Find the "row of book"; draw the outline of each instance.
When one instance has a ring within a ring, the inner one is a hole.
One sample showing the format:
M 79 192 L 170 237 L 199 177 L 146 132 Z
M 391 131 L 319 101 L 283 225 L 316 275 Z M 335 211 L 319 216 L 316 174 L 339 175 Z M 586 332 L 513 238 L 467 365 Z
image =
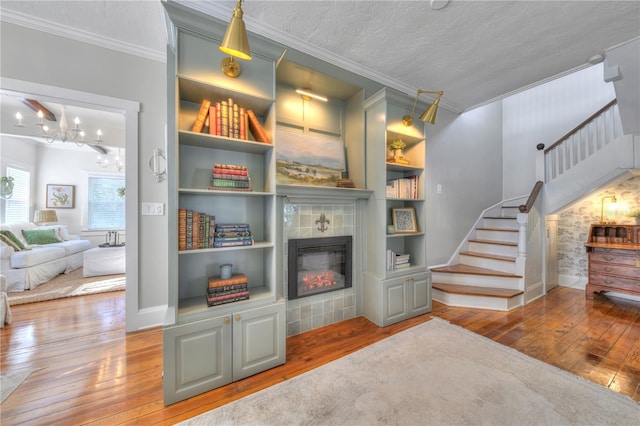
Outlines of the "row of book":
M 246 166 L 227 164 L 217 163 L 213 165 L 211 183 L 212 184 L 207 189 L 220 190 L 251 191 L 251 180 Z
M 241 300 L 249 299 L 248 278 L 243 274 L 237 273 L 228 278 L 225 279 L 218 276 L 208 278 L 208 285 L 206 298 L 208 306 L 215 306 L 235 302 Z
M 410 267 L 410 254 L 397 253 L 392 250 L 388 249 L 386 252 L 386 265 L 388 271 L 398 270 Z
M 253 245 L 253 238 L 249 224 L 241 223 L 232 223 L 230 224 L 217 224 L 215 227 L 215 231 L 213 241 L 213 247 L 216 248 L 224 247 L 247 246 Z
M 178 208 L 178 251 L 210 248 L 214 246 L 215 225 L 215 216 L 204 213 L 186 209 L 187 208 Z
M 269 138 L 265 130 L 253 110 L 241 107 L 231 98 L 227 98 L 229 99 L 213 102 L 207 99 L 202 100 L 200 108 L 191 130 L 199 133 L 205 131 L 208 127 L 208 133 L 212 135 L 221 136 L 245 140 L 249 140 L 249 131 L 252 134 L 255 141 L 266 143 L 271 143 Z
M 386 181 L 386 197 L 389 198 L 414 199 L 418 199 L 419 195 L 419 187 L 418 185 L 419 177 L 415 175 Z

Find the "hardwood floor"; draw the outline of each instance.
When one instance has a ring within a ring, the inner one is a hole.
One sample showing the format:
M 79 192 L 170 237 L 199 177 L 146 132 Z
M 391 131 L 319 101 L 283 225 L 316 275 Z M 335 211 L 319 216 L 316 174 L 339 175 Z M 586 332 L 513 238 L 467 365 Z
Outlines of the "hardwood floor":
M 287 364 L 167 407 L 162 404 L 162 333 L 160 328 L 124 334 L 125 303 L 123 291 L 12 307 L 13 323 L 0 331 L 1 356 L 0 370 L 3 374 L 23 368 L 39 368 L 0 407 L 2 425 L 25 424 L 172 424 L 191 417 L 292 377 L 355 351 L 391 335 L 437 316 L 537 358 L 640 401 L 640 303 L 600 296 L 586 301 L 583 291 L 559 288 L 527 306 L 510 312 L 501 312 L 448 307 L 436 302 L 432 313 L 383 328 L 379 328 L 363 318 L 356 318 L 287 339 Z

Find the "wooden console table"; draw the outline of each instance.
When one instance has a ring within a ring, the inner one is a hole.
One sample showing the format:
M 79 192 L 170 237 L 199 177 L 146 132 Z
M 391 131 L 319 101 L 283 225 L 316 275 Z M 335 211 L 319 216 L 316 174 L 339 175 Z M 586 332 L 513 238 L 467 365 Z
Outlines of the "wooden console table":
M 586 246 L 588 254 L 588 268 L 589 276 L 586 288 L 586 297 L 592 300 L 594 292 L 611 291 L 640 296 L 640 225 L 612 225 L 592 224 L 590 230 L 589 237 Z

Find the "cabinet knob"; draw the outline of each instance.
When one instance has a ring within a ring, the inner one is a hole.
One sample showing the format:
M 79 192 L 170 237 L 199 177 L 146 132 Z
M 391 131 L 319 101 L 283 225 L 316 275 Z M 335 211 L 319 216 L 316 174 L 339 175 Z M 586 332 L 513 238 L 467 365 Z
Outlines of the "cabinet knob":
M 614 280 L 607 278 L 605 278 L 604 281 L 606 284 L 610 284 L 614 283 Z
M 240 321 L 241 320 L 241 316 L 240 315 L 236 315 L 235 318 L 236 321 Z
M 613 270 L 613 268 L 611 267 L 604 267 L 604 270 L 607 272 L 612 272 Z
M 229 317 L 225 317 L 224 319 L 224 323 L 226 324 L 230 324 L 231 321 Z

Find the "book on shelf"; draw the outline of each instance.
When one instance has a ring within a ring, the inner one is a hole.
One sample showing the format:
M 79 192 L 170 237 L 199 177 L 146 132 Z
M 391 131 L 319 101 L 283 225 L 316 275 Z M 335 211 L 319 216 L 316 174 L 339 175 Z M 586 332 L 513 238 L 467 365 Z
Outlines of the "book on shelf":
M 227 224 L 216 224 L 215 229 L 216 232 L 228 232 L 233 231 L 237 232 L 244 231 L 250 231 L 250 225 L 245 223 L 229 223 Z
M 224 180 L 245 181 L 249 182 L 249 176 L 247 175 L 233 174 L 219 173 L 215 172 L 213 173 L 212 174 L 212 178 L 215 179 Z M 219 170 L 223 170 L 221 169 L 216 169 Z
M 255 141 L 266 143 L 271 143 L 269 138 L 264 128 L 258 119 L 253 110 L 249 109 L 246 111 L 248 119 L 249 128 L 254 137 Z
M 178 250 L 180 251 L 200 249 L 213 247 L 213 241 L 215 233 L 215 216 L 183 208 L 178 208 Z
M 418 184 L 419 176 L 413 175 L 407 177 L 389 180 L 386 185 L 386 197 L 389 198 L 414 199 L 418 198 L 419 191 Z
M 214 163 L 214 168 L 222 169 L 235 170 L 242 170 L 246 171 L 247 167 L 243 165 L 239 165 L 223 163 Z
M 387 249 L 386 254 L 386 266 L 388 271 L 391 271 L 399 269 L 407 268 L 411 266 L 410 261 L 410 254 L 397 253 L 391 249 Z
M 216 174 L 234 175 L 239 176 L 248 176 L 248 170 L 244 169 L 233 169 L 216 167 L 214 166 L 211 173 Z
M 250 235 L 246 236 L 242 236 L 228 237 L 214 237 L 214 242 L 222 242 L 243 241 L 249 241 L 253 239 L 254 238 Z
M 250 297 L 248 291 L 244 294 L 239 294 L 229 296 L 231 297 L 226 297 L 222 299 L 211 300 L 207 295 L 206 297 L 208 307 L 216 306 L 224 304 L 231 303 L 243 300 L 248 300 Z
M 208 278 L 208 288 L 213 288 L 223 286 L 235 285 L 242 284 L 248 284 L 248 278 L 245 274 L 241 273 L 234 273 L 231 277 L 227 278 L 223 278 L 219 276 L 213 276 Z
M 214 240 L 213 244 L 213 248 L 235 247 L 242 246 L 252 246 L 253 244 L 253 240 L 251 237 L 251 239 L 239 241 L 216 241 Z
M 212 101 L 203 98 L 200 108 L 193 125 L 191 130 L 194 132 L 202 132 L 206 120 L 209 113 L 209 109 Z
M 223 179 L 213 178 L 211 181 L 211 186 L 219 188 L 243 188 L 250 189 L 250 180 Z
M 244 283 L 240 284 L 224 285 L 213 287 L 209 287 L 207 290 L 207 294 L 210 296 L 218 296 L 235 293 L 242 291 L 248 291 L 248 283 Z
M 225 232 L 223 231 L 221 232 L 215 231 L 214 234 L 215 237 L 231 237 L 246 236 L 250 236 L 252 232 L 248 231 L 229 231 Z

